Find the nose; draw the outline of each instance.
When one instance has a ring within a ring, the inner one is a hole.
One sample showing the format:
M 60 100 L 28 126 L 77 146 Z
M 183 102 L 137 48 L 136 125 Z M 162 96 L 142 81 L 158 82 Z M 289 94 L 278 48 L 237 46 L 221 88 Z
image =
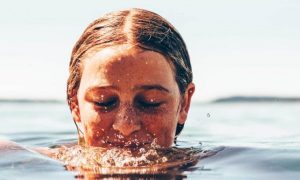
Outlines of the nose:
M 120 132 L 122 135 L 127 136 L 128 136 L 134 132 L 140 130 L 141 128 L 141 122 L 134 110 L 128 103 L 127 105 L 121 106 L 118 113 L 116 118 L 113 124 L 113 129 Z

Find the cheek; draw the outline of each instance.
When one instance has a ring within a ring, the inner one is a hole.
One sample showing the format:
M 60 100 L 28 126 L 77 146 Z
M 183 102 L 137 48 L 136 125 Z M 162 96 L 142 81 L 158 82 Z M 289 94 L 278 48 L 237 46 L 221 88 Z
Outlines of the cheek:
M 104 135 L 104 131 L 105 133 L 111 126 L 113 121 L 111 115 L 107 114 L 101 114 L 96 111 L 92 106 L 87 105 L 82 108 L 81 109 L 80 114 L 81 118 L 81 122 L 83 123 L 85 135 L 87 139 L 93 139 L 98 138 Z
M 147 116 L 144 117 L 145 127 L 148 127 L 148 130 L 146 129 L 148 132 L 156 137 L 158 141 L 158 144 L 164 147 L 168 147 L 171 146 L 174 141 L 176 129 L 177 124 L 179 115 L 178 108 L 178 101 L 173 101 L 167 105 L 161 113 L 155 115 Z
M 86 143 L 89 145 L 95 146 L 99 146 L 101 144 L 99 144 L 103 138 L 107 136 L 106 134 L 110 129 L 110 128 L 112 125 L 111 121 L 102 117 L 98 116 L 98 118 L 92 119 L 85 121 L 84 126 L 85 135 L 84 135 Z
M 178 115 L 175 108 L 175 111 L 174 108 L 170 108 L 158 114 L 154 115 L 144 115 L 143 120 L 144 126 L 146 130 L 147 131 L 156 137 L 163 141 L 169 141 L 174 138 L 175 134 L 176 127 L 177 123 Z

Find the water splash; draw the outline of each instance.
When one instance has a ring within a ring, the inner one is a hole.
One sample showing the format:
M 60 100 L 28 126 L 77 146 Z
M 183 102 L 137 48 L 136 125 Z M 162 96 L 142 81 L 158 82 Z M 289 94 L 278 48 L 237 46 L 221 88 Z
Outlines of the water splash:
M 77 145 L 72 147 L 63 147 L 56 149 L 53 158 L 63 162 L 69 170 L 89 171 L 94 173 L 107 174 L 131 174 L 135 173 L 144 174 L 161 172 L 173 168 L 179 168 L 185 166 L 189 166 L 194 164 L 201 158 L 213 155 L 213 151 L 204 151 L 199 148 L 192 147 L 188 148 L 180 148 L 176 147 L 168 148 L 161 148 L 154 143 L 153 142 L 150 146 L 133 149 L 113 147 L 112 148 L 90 147 L 85 147 Z
M 207 118 L 210 118 L 211 117 L 210 113 L 207 113 Z

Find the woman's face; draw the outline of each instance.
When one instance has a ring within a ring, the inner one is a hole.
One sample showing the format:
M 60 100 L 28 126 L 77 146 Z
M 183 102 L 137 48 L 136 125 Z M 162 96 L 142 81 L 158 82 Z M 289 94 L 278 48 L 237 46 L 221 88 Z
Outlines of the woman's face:
M 91 51 L 84 56 L 82 67 L 82 76 L 79 88 L 77 94 L 77 102 L 75 106 L 71 106 L 73 118 L 82 125 L 86 145 L 104 147 L 109 146 L 132 147 L 142 146 L 150 143 L 156 138 L 157 144 L 163 147 L 167 147 L 171 146 L 174 140 L 175 132 L 177 123 L 184 123 L 189 107 L 190 99 L 189 95 L 181 96 L 176 82 L 174 73 L 171 66 L 162 54 L 151 51 L 144 51 L 124 45 L 105 48 L 104 49 Z M 194 90 L 193 84 L 189 91 L 191 96 Z

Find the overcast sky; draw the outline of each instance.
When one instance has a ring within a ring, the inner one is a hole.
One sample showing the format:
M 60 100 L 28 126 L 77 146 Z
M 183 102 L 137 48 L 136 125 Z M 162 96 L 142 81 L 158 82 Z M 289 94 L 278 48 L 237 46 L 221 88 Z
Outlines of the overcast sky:
M 29 0 L 23 1 L 11 0 L 9 1 L 1 1 L 0 12 L 0 98 L 41 98 L 64 99 L 68 72 L 68 65 L 72 47 L 82 32 L 90 22 L 107 12 L 132 7 L 144 8 L 155 12 L 166 18 L 179 30 L 186 42 L 191 56 L 196 88 L 195 101 L 205 101 L 225 96 L 240 95 L 300 96 L 300 0 L 251 0 L 247 1 L 233 0 L 225 0 L 153 1 L 136 1 L 96 0 L 92 1 L 58 0 L 45 1 L 35 0 Z

